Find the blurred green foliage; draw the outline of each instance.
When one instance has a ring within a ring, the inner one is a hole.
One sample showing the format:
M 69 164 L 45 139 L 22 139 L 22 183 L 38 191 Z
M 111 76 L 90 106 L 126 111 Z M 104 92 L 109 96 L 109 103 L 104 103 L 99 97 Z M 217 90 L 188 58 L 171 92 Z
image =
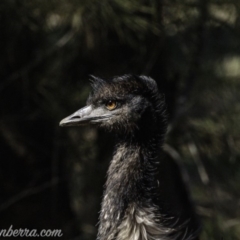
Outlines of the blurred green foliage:
M 190 0 L 148 1 L 106 0 L 102 1 L 90 0 L 1 0 L 0 5 L 0 63 L 1 67 L 0 98 L 0 149 L 1 153 L 0 170 L 1 191 L 0 202 L 0 227 L 8 229 L 11 224 L 16 228 L 63 228 L 64 239 L 96 239 L 96 225 L 106 171 L 113 149 L 112 137 L 95 128 L 69 129 L 60 129 L 57 124 L 62 118 L 84 105 L 90 90 L 88 79 L 89 74 L 107 77 L 129 73 L 150 75 L 157 80 L 160 90 L 165 93 L 170 115 L 170 125 L 165 149 L 166 154 L 179 160 L 186 174 L 198 214 L 202 219 L 203 224 L 202 239 L 222 239 L 227 240 L 240 239 L 240 121 L 240 2 L 236 0 Z

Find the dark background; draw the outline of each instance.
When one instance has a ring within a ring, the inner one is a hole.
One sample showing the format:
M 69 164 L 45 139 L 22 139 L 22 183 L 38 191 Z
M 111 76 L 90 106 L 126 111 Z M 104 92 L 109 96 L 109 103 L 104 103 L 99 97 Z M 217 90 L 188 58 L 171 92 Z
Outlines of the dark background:
M 0 0 L 0 9 L 0 167 L 0 229 L 8 229 L 12 224 L 14 229 L 22 228 L 37 229 L 62 229 L 64 236 L 60 239 L 96 239 L 96 225 L 107 167 L 113 151 L 113 136 L 98 129 L 88 127 L 65 129 L 59 127 L 59 121 L 84 105 L 90 90 L 89 73 L 106 78 L 127 73 L 144 74 L 153 77 L 158 83 L 160 91 L 165 93 L 170 115 L 169 131 L 166 142 L 165 153 L 180 162 L 188 182 L 197 211 L 203 222 L 202 240 L 227 240 L 240 239 L 240 67 L 240 0 L 167 0 L 163 1 L 125 0 Z

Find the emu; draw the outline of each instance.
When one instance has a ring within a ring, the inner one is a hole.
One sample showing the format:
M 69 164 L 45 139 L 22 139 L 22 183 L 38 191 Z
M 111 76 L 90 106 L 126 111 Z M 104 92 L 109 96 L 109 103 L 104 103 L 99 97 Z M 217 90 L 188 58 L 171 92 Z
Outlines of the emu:
M 108 171 L 104 195 L 101 207 L 100 220 L 97 240 L 197 240 L 198 239 L 199 229 L 199 223 L 185 187 L 181 178 L 180 171 L 176 163 L 171 160 L 164 158 L 162 148 L 167 128 L 167 117 L 164 97 L 160 94 L 156 83 L 152 78 L 144 76 L 125 75 L 108 80 L 92 77 L 92 84 L 93 90 L 87 101 L 87 105 L 61 121 L 59 126 L 78 126 L 88 124 L 95 124 L 115 133 L 117 140 L 115 152 Z

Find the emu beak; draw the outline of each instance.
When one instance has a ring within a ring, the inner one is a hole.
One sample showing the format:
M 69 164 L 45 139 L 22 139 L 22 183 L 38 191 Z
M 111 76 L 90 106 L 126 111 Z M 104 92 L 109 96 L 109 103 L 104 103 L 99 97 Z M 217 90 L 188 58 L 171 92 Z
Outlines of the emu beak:
M 60 124 L 59 125 L 63 127 L 66 126 L 75 126 L 82 125 L 89 122 L 90 120 L 90 118 L 89 117 L 92 111 L 92 107 L 91 106 L 87 106 L 80 109 L 69 116 L 61 120 Z
M 71 115 L 67 117 L 62 120 L 61 121 L 59 125 L 63 127 L 72 126 L 78 126 L 87 124 L 92 123 L 96 123 L 104 121 L 102 120 L 107 120 L 112 115 L 106 114 L 106 112 L 101 108 L 95 108 L 95 109 L 90 105 L 80 109 Z

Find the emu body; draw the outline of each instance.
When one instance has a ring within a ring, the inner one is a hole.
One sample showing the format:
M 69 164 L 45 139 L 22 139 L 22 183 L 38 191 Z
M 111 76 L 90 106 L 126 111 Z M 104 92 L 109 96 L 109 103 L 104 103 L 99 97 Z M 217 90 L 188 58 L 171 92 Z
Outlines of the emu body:
M 197 239 L 199 229 L 199 225 L 184 185 L 182 181 L 178 167 L 173 161 L 164 158 L 162 152 L 161 147 L 163 143 L 167 127 L 167 120 L 165 110 L 165 105 L 163 97 L 159 94 L 156 82 L 152 79 L 144 76 L 140 76 L 124 75 L 125 76 L 113 78 L 109 81 L 93 77 L 93 91 L 88 100 L 86 106 L 60 122 L 60 126 L 72 126 L 92 123 L 108 129 L 112 131 L 116 134 L 118 139 L 113 158 L 110 164 L 101 210 L 98 236 L 98 240 L 181 240 Z

